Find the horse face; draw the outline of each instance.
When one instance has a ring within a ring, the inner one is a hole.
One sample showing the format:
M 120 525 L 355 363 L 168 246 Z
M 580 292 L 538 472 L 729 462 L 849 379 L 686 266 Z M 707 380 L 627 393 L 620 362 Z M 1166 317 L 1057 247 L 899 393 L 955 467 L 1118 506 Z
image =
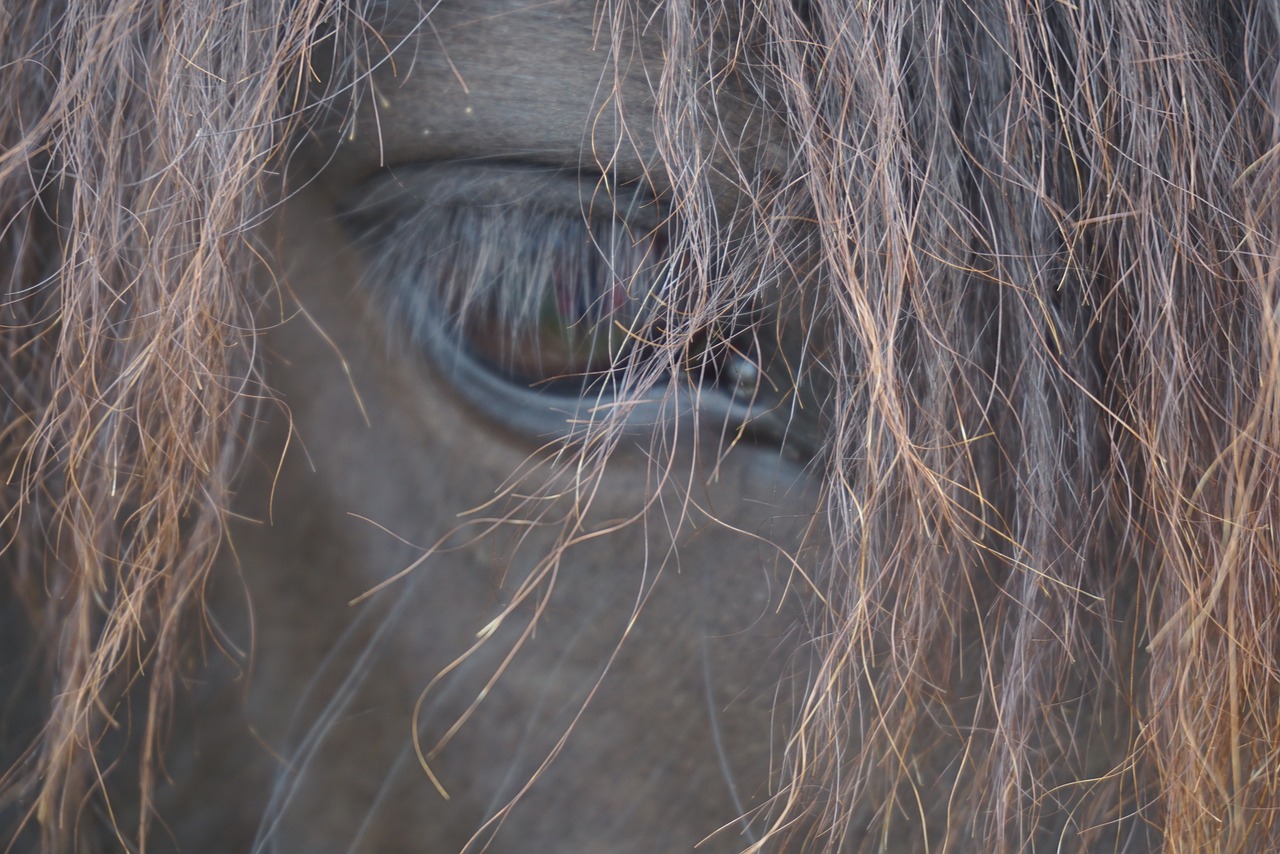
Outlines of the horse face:
M 658 851 L 744 849 L 758 835 L 799 685 L 795 638 L 805 542 L 818 500 L 806 457 L 776 428 L 747 429 L 773 418 L 739 389 L 758 362 L 742 354 L 733 383 L 667 370 L 633 395 L 620 362 L 641 366 L 644 301 L 671 280 L 662 255 L 665 188 L 650 123 L 660 50 L 655 38 L 626 32 L 633 65 L 615 66 L 589 0 L 547 4 L 490 0 L 439 4 L 422 25 L 413 2 L 383 30 L 393 58 L 372 74 L 361 112 L 315 128 L 319 179 L 299 182 L 264 241 L 273 255 L 263 274 L 265 379 L 281 403 L 263 405 L 229 540 L 210 607 L 228 655 L 214 654 L 190 710 L 197 727 L 167 761 L 176 784 L 159 811 L 184 847 L 295 851 L 593 850 Z M 617 441 L 602 471 L 574 466 L 576 448 L 598 436 L 587 422 L 618 417 Z M 739 202 L 727 187 L 716 203 L 729 211 Z

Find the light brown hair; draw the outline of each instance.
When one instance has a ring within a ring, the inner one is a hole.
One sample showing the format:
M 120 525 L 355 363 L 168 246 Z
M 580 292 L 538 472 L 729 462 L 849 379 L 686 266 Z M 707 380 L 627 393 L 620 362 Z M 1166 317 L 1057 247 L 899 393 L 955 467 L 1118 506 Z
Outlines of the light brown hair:
M 807 639 L 818 655 L 776 785 L 768 848 L 1014 851 L 1055 847 L 1185 851 L 1271 850 L 1280 773 L 1280 598 L 1275 518 L 1280 492 L 1280 335 L 1276 286 L 1277 16 L 1266 4 L 927 3 L 782 0 L 742 4 L 664 0 L 642 18 L 665 32 L 666 62 L 656 82 L 658 142 L 671 182 L 672 243 L 688 257 L 725 257 L 725 265 L 690 269 L 683 319 L 660 344 L 677 355 L 701 329 L 771 287 L 802 296 L 819 343 L 797 370 L 798 383 L 818 389 L 830 559 L 815 577 Z M 308 116 L 312 50 L 345 58 L 320 88 L 327 104 L 354 98 L 380 46 L 370 10 L 308 0 L 286 3 L 14 2 L 0 18 L 0 245 L 7 288 L 3 310 L 4 570 L 31 668 L 19 703 L 41 710 L 39 733 L 17 748 L 3 790 L 50 850 L 94 846 L 90 803 L 128 846 L 145 846 L 147 817 L 111 816 L 102 778 L 123 756 L 150 792 L 178 648 L 199 626 L 201 587 L 219 540 L 245 412 L 262 391 L 254 373 L 251 295 L 241 285 L 254 251 L 251 229 L 276 200 L 268 191 Z M 717 119 L 719 92 L 746 92 L 782 133 L 762 142 L 792 165 L 762 170 L 758 151 Z M 729 251 L 714 184 L 727 176 L 753 202 L 734 211 Z M 600 11 L 605 22 L 641 21 L 631 6 L 611 0 Z

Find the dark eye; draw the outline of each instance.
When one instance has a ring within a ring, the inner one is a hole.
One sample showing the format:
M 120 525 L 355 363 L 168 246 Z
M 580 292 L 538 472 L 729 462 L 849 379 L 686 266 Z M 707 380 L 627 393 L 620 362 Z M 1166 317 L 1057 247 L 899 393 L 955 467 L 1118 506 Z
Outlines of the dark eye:
M 626 423 L 641 431 L 698 409 L 706 426 L 731 436 L 757 434 L 774 443 L 787 432 L 786 401 L 770 391 L 757 347 L 758 319 L 748 310 L 692 328 L 682 328 L 680 271 L 670 255 L 658 204 L 639 187 L 610 187 L 563 171 L 489 164 L 433 164 L 391 170 L 372 179 L 341 217 L 360 245 L 366 264 L 365 278 L 396 326 L 463 398 L 492 418 L 531 436 L 566 435 L 604 403 L 626 397 Z M 641 396 L 627 384 L 637 374 L 660 384 Z
M 468 371 L 471 363 L 512 386 L 554 396 L 579 397 L 632 357 L 645 338 L 647 320 L 661 303 L 669 268 L 657 205 L 637 188 L 605 190 L 574 175 L 546 169 L 470 164 L 431 164 L 388 172 L 374 179 L 343 218 L 361 244 L 368 268 L 367 279 L 410 338 L 448 366 Z
M 653 315 L 666 269 L 662 233 L 652 229 L 638 230 L 614 218 L 568 219 L 550 214 L 534 222 L 509 213 L 502 218 L 526 221 L 504 223 L 520 235 L 509 242 L 513 252 L 475 252 L 449 275 L 444 308 L 459 345 L 487 367 L 512 382 L 551 392 L 577 395 L 618 368 L 645 341 L 646 318 Z

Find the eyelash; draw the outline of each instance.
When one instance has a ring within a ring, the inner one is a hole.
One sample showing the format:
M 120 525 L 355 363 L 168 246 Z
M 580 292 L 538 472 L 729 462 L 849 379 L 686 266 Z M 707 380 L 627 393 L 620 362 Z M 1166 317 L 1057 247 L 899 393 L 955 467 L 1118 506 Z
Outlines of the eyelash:
M 581 397 L 594 382 L 609 378 L 642 350 L 649 319 L 656 315 L 669 269 L 664 235 L 657 227 L 640 230 L 615 217 L 589 217 L 539 205 L 526 199 L 524 203 L 486 204 L 447 203 L 399 207 L 388 226 L 375 205 L 361 210 L 358 237 L 372 263 L 374 285 L 415 344 L 428 347 L 443 334 L 467 355 L 514 384 Z
M 446 239 L 445 262 L 437 267 L 439 280 L 426 288 L 439 298 L 454 333 L 473 355 L 513 381 L 534 385 L 581 387 L 589 378 L 607 373 L 624 361 L 652 309 L 664 275 L 661 237 L 655 233 L 636 235 L 616 220 L 593 222 L 553 215 L 547 216 L 517 208 L 496 217 L 466 209 L 450 211 L 451 239 Z

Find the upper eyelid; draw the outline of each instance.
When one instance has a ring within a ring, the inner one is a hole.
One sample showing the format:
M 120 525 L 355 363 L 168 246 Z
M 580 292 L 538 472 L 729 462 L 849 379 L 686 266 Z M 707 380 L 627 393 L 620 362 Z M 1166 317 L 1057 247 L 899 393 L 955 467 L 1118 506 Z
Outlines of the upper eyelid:
M 433 162 L 389 167 L 361 183 L 348 197 L 339 201 L 339 218 L 350 226 L 376 219 L 383 225 L 412 217 L 431 207 L 463 206 L 476 209 L 492 206 L 565 217 L 581 217 L 584 223 L 619 222 L 640 233 L 661 231 L 664 219 L 655 196 L 636 183 L 613 183 L 598 173 L 565 170 L 534 165 L 484 162 Z

